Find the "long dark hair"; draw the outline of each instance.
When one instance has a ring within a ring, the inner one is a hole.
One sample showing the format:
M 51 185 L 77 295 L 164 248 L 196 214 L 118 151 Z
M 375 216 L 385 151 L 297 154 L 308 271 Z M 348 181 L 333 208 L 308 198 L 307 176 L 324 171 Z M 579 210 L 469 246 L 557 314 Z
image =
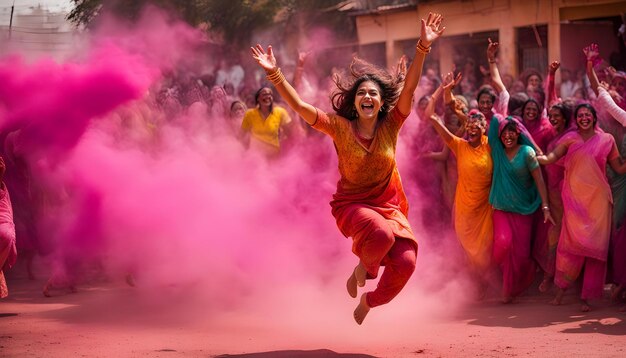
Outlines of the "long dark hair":
M 397 101 L 404 83 L 404 74 L 391 75 L 385 70 L 363 60 L 355 57 L 349 67 L 350 75 L 333 74 L 333 80 L 337 87 L 336 91 L 331 95 L 332 106 L 338 115 L 350 120 L 355 120 L 358 116 L 354 105 L 357 89 L 364 81 L 373 81 L 379 88 L 383 103 L 378 114 L 378 119 L 384 118 L 388 113 L 390 109 L 394 107 Z
M 564 124 L 564 129 L 568 128 L 571 121 L 572 115 L 572 107 L 566 103 L 562 102 L 554 104 L 550 107 L 550 111 L 554 109 L 559 111 L 563 117 L 565 121 Z

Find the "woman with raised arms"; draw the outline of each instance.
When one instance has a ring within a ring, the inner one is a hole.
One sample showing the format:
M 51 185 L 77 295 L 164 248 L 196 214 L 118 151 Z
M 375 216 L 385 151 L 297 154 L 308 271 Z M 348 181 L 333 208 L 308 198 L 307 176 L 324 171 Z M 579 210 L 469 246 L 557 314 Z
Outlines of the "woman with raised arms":
M 427 20 L 421 20 L 421 33 L 416 48 L 415 56 L 405 76 L 400 72 L 391 74 L 364 61 L 355 59 L 350 67 L 351 76 L 343 77 L 338 75 L 333 77 L 338 89 L 332 94 L 332 105 L 336 113 L 326 113 L 301 99 L 293 87 L 287 82 L 278 65 L 271 46 L 265 50 L 261 45 L 251 48 L 253 57 L 264 70 L 277 91 L 294 111 L 314 128 L 328 135 L 333 139 L 337 154 L 340 177 L 331 205 L 333 215 L 342 234 L 353 239 L 352 251 L 360 260 L 346 283 L 349 295 L 356 298 L 358 287 L 364 287 L 366 279 L 377 278 L 381 266 L 386 266 L 375 290 L 362 295 L 353 315 L 356 322 L 361 324 L 371 308 L 388 303 L 401 291 L 414 271 L 418 245 L 407 218 L 408 204 L 402 185 L 395 158 L 396 145 L 399 131 L 411 111 L 413 97 L 420 78 L 425 57 L 430 51 L 431 45 L 443 32 L 441 15 L 430 13 Z

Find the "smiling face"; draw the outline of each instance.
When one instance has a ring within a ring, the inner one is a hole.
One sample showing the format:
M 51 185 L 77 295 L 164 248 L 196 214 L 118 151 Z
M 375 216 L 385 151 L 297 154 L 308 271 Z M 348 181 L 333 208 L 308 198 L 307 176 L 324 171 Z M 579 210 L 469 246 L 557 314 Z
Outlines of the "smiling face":
M 585 107 L 580 107 L 576 113 L 576 121 L 579 131 L 588 131 L 593 129 L 595 122 L 594 115 L 590 109 Z
M 358 86 L 355 97 L 354 103 L 359 119 L 376 119 L 378 115 L 379 111 L 383 104 L 379 86 L 374 81 L 364 81 Z
M 259 92 L 257 99 L 257 102 L 261 108 L 262 107 L 269 108 L 273 103 L 273 93 L 271 89 L 266 87 L 267 88 L 262 88 Z
M 541 84 L 541 80 L 539 76 L 534 74 L 530 76 L 529 75 L 527 82 L 527 87 L 533 89 L 539 88 Z
M 566 119 L 563 115 L 563 114 L 560 109 L 555 108 L 551 108 L 549 112 L 549 120 L 558 133 L 562 132 L 565 128 L 566 123 Z
M 245 114 L 246 110 L 246 109 L 245 105 L 241 102 L 234 102 L 231 107 L 230 114 L 231 118 L 235 120 L 242 120 Z
M 528 102 L 525 106 L 523 112 L 523 120 L 526 122 L 531 122 L 537 120 L 539 113 L 539 108 L 537 104 L 533 102 Z
M 466 123 L 465 127 L 468 141 L 471 145 L 476 146 L 480 143 L 482 136 L 485 132 L 485 124 L 484 117 L 480 114 L 474 114 L 469 117 Z
M 519 145 L 519 134 L 520 136 L 519 130 L 514 122 L 509 122 L 511 123 L 506 124 L 502 130 L 500 134 L 500 139 L 502 143 L 506 150 L 513 149 Z
M 492 96 L 486 93 L 482 93 L 478 98 L 478 108 L 481 113 L 486 117 L 484 118 L 491 118 L 492 114 L 492 109 L 494 104 L 492 98 Z

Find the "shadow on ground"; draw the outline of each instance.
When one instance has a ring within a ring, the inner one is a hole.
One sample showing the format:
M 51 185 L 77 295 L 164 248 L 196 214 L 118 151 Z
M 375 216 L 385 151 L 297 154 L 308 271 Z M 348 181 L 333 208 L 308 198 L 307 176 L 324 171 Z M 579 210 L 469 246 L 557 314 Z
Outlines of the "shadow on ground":
M 214 357 L 216 358 L 377 358 L 374 356 L 365 354 L 347 353 L 339 353 L 325 349 L 321 349 L 319 350 L 289 350 L 253 353 L 239 354 L 231 355 L 233 354 L 220 355 Z

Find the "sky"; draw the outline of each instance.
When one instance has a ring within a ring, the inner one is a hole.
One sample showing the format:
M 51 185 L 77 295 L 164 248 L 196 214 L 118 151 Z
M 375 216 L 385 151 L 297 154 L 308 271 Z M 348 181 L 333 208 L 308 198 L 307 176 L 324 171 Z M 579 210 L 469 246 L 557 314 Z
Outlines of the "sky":
M 44 8 L 52 12 L 59 12 L 57 11 L 69 12 L 72 6 L 71 0 L 0 0 L 0 26 L 9 26 L 11 11 L 11 6 L 14 6 L 14 14 L 26 14 L 30 13 L 32 8 L 40 5 Z

